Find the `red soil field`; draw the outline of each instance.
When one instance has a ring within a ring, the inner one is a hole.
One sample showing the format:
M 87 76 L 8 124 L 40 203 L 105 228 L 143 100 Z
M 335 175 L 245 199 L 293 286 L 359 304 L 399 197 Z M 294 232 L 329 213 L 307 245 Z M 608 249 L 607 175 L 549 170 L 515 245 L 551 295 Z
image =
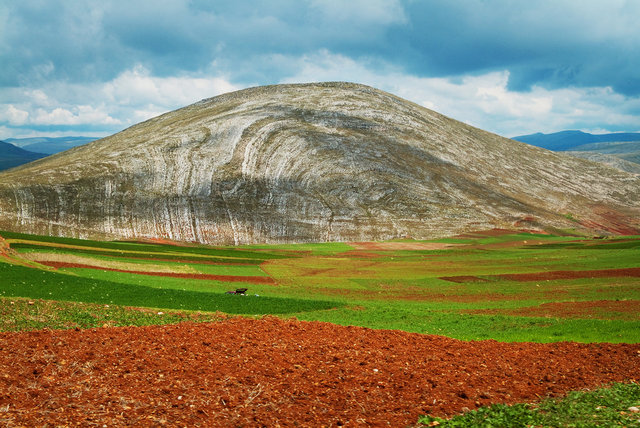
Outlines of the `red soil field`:
M 486 279 L 480 278 L 476 276 L 464 275 L 460 275 L 462 276 L 454 276 L 440 277 L 439 279 L 457 283 L 478 282 L 488 282 L 488 280 Z
M 487 309 L 465 310 L 464 313 L 489 314 L 498 314 L 518 316 L 543 317 L 572 318 L 618 319 L 625 320 L 640 320 L 640 301 L 634 300 L 622 300 L 618 301 L 608 300 L 600 300 L 598 301 L 554 302 L 541 304 L 541 305 L 512 309 Z
M 7 242 L 0 236 L 0 257 L 5 258 L 9 258 L 8 251 L 10 251 L 10 248 Z
M 275 284 L 275 282 L 271 277 L 261 276 L 242 276 L 222 275 L 200 274 L 182 273 L 160 272 L 150 272 L 126 270 L 88 265 L 84 264 L 53 261 L 36 261 L 40 264 L 56 268 L 83 268 L 110 271 L 143 275 L 191 279 L 214 280 L 228 282 L 238 282 L 256 284 Z
M 633 218 L 619 212 L 611 210 L 609 207 L 601 205 L 593 207 L 595 219 L 581 220 L 580 224 L 590 229 L 593 229 L 605 231 L 618 235 L 636 235 L 640 234 L 640 223 L 637 218 Z
M 640 277 L 640 267 L 636 267 L 634 268 L 606 269 L 596 270 L 574 271 L 556 271 L 529 273 L 509 274 L 496 275 L 498 277 L 503 279 L 523 282 L 551 280 L 573 279 L 592 278 L 628 277 Z
M 371 242 L 351 242 L 348 244 L 357 250 L 374 251 L 389 251 L 412 250 L 438 250 L 456 247 L 461 245 L 459 244 L 440 243 L 418 242 L 409 241 L 405 242 L 390 241 L 378 242 Z
M 554 271 L 527 273 L 508 274 L 492 275 L 492 277 L 513 281 L 526 282 L 537 281 L 594 278 L 633 277 L 640 277 L 640 267 L 634 268 L 606 269 L 596 270 L 574 271 Z M 456 283 L 475 282 L 485 282 L 489 280 L 474 276 L 447 276 L 438 278 L 440 279 Z
M 504 343 L 493 341 L 467 342 L 436 336 L 265 317 L 260 319 L 233 318 L 214 323 L 56 331 L 0 333 L 0 423 L 9 426 L 278 426 L 405 426 L 414 424 L 422 413 L 445 416 L 492 403 L 529 402 L 583 388 L 594 388 L 613 381 L 638 381 L 640 374 L 640 344 Z
M 115 258 L 145 260 L 160 262 L 185 263 L 192 264 L 215 265 L 221 265 L 226 266 L 230 265 L 237 266 L 255 266 L 255 263 L 238 263 L 234 260 L 233 262 L 215 262 L 206 260 L 190 259 L 171 259 L 167 258 L 145 257 L 141 257 L 134 255 L 129 254 L 125 256 L 114 255 L 110 255 L 110 257 Z
M 529 232 L 529 230 L 519 229 L 515 231 L 511 229 L 505 229 L 495 228 L 493 229 L 485 230 L 481 231 L 477 231 L 461 234 L 454 236 L 457 238 L 470 238 L 472 239 L 480 237 L 496 237 L 511 234 L 515 232 Z M 540 231 L 535 231 L 535 233 L 544 233 L 546 232 Z

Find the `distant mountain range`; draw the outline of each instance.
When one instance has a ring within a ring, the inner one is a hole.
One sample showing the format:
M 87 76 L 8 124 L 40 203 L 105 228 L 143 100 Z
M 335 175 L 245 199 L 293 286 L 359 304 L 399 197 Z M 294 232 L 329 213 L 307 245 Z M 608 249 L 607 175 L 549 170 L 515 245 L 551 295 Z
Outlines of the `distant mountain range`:
M 514 137 L 512 139 L 539 147 L 554 151 L 564 151 L 575 150 L 580 146 L 595 143 L 626 142 L 633 142 L 640 143 L 640 133 L 621 133 L 599 134 L 592 134 L 579 131 L 573 131 L 564 131 L 548 134 L 538 133 Z
M 83 145 L 96 140 L 97 138 L 93 137 L 73 136 L 68 137 L 59 137 L 55 138 L 47 137 L 21 138 L 11 138 L 5 139 L 5 141 L 23 149 L 33 152 L 48 154 L 53 154 L 70 149 L 77 146 Z
M 512 139 L 522 142 L 554 151 L 564 152 L 573 156 L 605 163 L 628 172 L 640 173 L 640 133 L 626 133 L 592 134 L 579 131 L 564 131 L 545 135 L 540 133 L 514 137 Z
M 33 152 L 17 147 L 12 144 L 2 141 L 0 141 L 0 170 L 4 170 L 24 164 L 47 156 L 47 154 Z

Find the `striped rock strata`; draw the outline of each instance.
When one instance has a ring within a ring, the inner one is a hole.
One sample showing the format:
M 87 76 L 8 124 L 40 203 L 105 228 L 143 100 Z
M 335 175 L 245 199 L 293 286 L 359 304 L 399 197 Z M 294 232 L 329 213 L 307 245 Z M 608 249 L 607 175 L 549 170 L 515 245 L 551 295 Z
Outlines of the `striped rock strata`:
M 545 229 L 576 228 L 595 233 L 636 233 L 640 225 L 640 177 L 584 160 L 564 156 L 494 135 L 451 119 L 390 94 L 366 86 L 344 83 L 324 83 L 259 87 L 218 96 L 160 116 L 92 143 L 0 174 L 0 229 L 44 234 L 99 238 L 157 238 L 220 244 L 232 243 L 374 240 L 404 237 L 431 238 L 476 229 L 515 227 Z

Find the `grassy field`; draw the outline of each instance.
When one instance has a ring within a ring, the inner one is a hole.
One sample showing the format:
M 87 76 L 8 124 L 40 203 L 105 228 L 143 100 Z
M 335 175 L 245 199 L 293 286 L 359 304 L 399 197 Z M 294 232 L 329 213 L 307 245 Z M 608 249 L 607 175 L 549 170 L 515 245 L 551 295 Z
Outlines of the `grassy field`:
M 456 416 L 448 420 L 429 416 L 422 417 L 419 422 L 428 426 L 436 426 L 449 428 L 480 427 L 583 427 L 622 426 L 631 427 L 640 425 L 640 413 L 628 410 L 637 406 L 640 402 L 640 384 L 632 383 L 630 384 L 614 384 L 609 388 L 604 388 L 593 391 L 579 391 L 573 392 L 563 399 L 547 399 L 537 404 L 518 404 L 511 406 L 501 404 L 480 408 L 462 415 Z
M 397 241 L 378 243 L 339 243 L 229 247 L 183 246 L 130 242 L 101 242 L 0 232 L 9 248 L 0 248 L 0 331 L 20 331 L 47 328 L 57 329 L 174 323 L 184 321 L 213 321 L 226 318 L 229 314 L 255 316 L 267 314 L 348 325 L 445 335 L 463 340 L 617 342 L 640 343 L 640 237 L 589 239 L 578 237 L 492 231 L 433 241 Z M 580 426 L 638 424 L 636 414 L 623 412 L 627 407 L 640 404 L 638 384 L 619 385 L 589 393 L 576 393 L 561 401 L 548 400 L 538 405 L 492 406 L 447 420 L 425 416 L 420 423 L 432 426 L 561 426 L 576 422 Z M 248 288 L 246 296 L 225 294 L 238 288 Z
M 11 247 L 10 257 L 0 258 L 0 296 L 151 308 L 164 310 L 214 312 L 250 315 L 272 314 L 351 325 L 439 334 L 466 340 L 486 339 L 547 342 L 568 340 L 586 342 L 640 342 L 640 237 L 597 239 L 524 233 L 500 233 L 494 231 L 428 242 L 400 241 L 381 243 L 337 243 L 232 247 L 181 246 L 130 242 L 101 242 L 0 232 Z M 242 287 L 248 289 L 247 296 L 228 295 L 224 292 Z M 168 322 L 169 318 L 157 318 L 156 322 Z

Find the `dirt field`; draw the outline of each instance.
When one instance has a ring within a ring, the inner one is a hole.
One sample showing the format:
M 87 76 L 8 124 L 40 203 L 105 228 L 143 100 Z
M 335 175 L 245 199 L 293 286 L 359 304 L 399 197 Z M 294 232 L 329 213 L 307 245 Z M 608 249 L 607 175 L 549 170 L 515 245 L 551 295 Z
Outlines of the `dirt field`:
M 357 250 L 376 251 L 387 251 L 410 250 L 441 250 L 460 246 L 460 244 L 440 243 L 436 243 L 414 242 L 410 241 L 404 242 L 386 241 L 388 242 L 351 242 L 348 244 Z
M 443 416 L 495 402 L 524 402 L 616 381 L 640 380 L 640 344 L 587 344 L 565 343 L 547 344 L 483 342 L 463 342 L 443 337 L 351 327 L 315 322 L 285 321 L 272 317 L 256 320 L 233 318 L 216 323 L 58 331 L 44 331 L 0 334 L 0 423 L 5 426 L 41 426 L 45 425 L 116 426 L 355 426 L 361 424 L 398 427 L 414 424 L 421 413 Z
M 604 300 L 598 301 L 555 302 L 545 303 L 540 305 L 515 309 L 488 309 L 466 310 L 465 313 L 488 314 L 497 314 L 519 316 L 546 317 L 571 318 L 583 318 L 631 320 L 640 320 L 640 301 L 634 300 L 622 300 L 618 301 Z
M 274 280 L 270 277 L 264 276 L 243 276 L 221 275 L 195 273 L 154 272 L 135 270 L 131 270 L 112 268 L 101 266 L 89 265 L 77 263 L 73 263 L 52 261 L 38 260 L 38 263 L 51 267 L 58 268 L 80 268 L 101 270 L 152 276 L 179 278 L 222 281 L 229 282 L 238 282 L 254 284 L 275 284 Z
M 608 269 L 594 270 L 568 271 L 552 271 L 529 273 L 521 273 L 493 275 L 496 278 L 512 281 L 526 282 L 537 281 L 566 280 L 590 278 L 604 278 L 627 277 L 640 277 L 640 268 L 633 268 Z M 449 276 L 438 278 L 440 279 L 458 283 L 473 282 L 485 282 L 489 280 L 473 276 Z

